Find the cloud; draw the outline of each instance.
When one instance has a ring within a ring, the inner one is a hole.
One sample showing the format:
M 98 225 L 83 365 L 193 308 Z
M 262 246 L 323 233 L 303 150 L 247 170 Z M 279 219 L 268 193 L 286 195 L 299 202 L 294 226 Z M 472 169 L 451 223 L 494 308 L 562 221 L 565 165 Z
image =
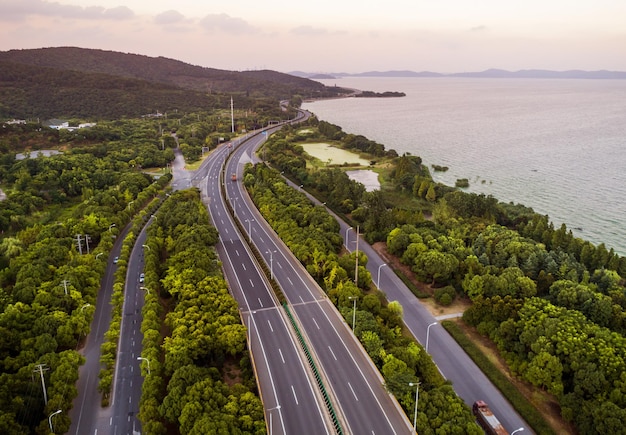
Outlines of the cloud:
M 476 26 L 469 29 L 470 32 L 484 32 L 488 30 L 488 27 L 484 25 L 479 25 L 481 26 Z
M 175 10 L 169 10 L 164 12 L 157 15 L 154 20 L 156 24 L 165 25 L 179 24 L 187 21 L 184 15 L 179 12 Z
M 64 5 L 57 2 L 51 2 L 43 0 L 22 0 L 18 2 L 9 0 L 0 0 L 0 18 L 6 21 L 11 20 L 22 20 L 29 16 L 41 16 L 67 18 L 71 19 L 110 20 L 121 20 L 133 18 L 135 15 L 133 11 L 125 6 L 120 6 L 112 8 L 107 8 L 95 6 L 89 7 L 83 7 L 72 5 Z
M 229 15 L 223 13 L 221 14 L 210 14 L 201 19 L 199 23 L 201 27 L 202 27 L 208 31 L 221 31 L 227 33 L 238 34 L 245 33 L 243 34 L 257 33 L 258 29 L 251 25 L 243 19 L 229 16 Z

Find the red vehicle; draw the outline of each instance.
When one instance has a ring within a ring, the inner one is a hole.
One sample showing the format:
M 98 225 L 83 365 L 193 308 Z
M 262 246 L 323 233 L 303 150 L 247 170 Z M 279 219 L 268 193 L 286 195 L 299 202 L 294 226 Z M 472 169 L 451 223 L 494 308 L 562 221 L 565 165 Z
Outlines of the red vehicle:
M 481 400 L 474 402 L 472 409 L 473 413 L 476 417 L 478 422 L 488 435 L 509 435 L 509 433 L 498 420 L 485 402 Z
M 237 176 L 234 172 L 231 176 L 231 181 L 235 181 L 237 180 Z

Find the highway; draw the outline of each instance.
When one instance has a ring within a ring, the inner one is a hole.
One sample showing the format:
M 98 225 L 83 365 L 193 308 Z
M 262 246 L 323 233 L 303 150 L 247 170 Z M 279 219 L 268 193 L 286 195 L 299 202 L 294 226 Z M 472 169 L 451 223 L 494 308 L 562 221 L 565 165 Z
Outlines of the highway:
M 458 396 L 471 407 L 476 400 L 485 400 L 503 425 L 510 433 L 519 428 L 524 428 L 524 433 L 534 433 L 528 425 L 500 392 L 449 334 L 441 326 L 436 318 L 419 301 L 402 281 L 380 256 L 365 240 L 359 238 L 359 250 L 364 252 L 368 258 L 367 268 L 375 284 L 379 282 L 382 290 L 389 301 L 397 301 L 402 304 L 405 324 L 415 338 L 424 346 L 428 337 L 428 351 L 444 377 L 452 382 L 453 387 Z M 344 240 L 344 244 L 349 251 L 355 249 L 356 235 L 355 230 L 328 209 L 340 225 L 340 234 Z M 324 205 L 318 200 L 307 193 L 308 198 L 317 205 Z M 294 184 L 290 183 L 292 187 L 297 188 Z
M 258 383 L 264 405 L 268 430 L 271 434 L 330 434 L 335 433 L 319 391 L 313 380 L 305 358 L 298 344 L 292 337 L 291 327 L 287 324 L 283 309 L 279 305 L 265 277 L 232 221 L 220 191 L 220 173 L 227 155 L 237 147 L 236 143 L 231 146 L 225 144 L 210 155 L 195 174 L 192 182 L 201 187 L 202 196 L 220 236 L 220 240 L 217 249 L 231 292 L 238 302 L 243 320 L 249 331 L 249 345 L 251 349 Z M 250 141 L 262 141 L 264 136 L 259 134 Z M 225 183 L 230 183 L 229 177 Z
M 101 395 L 97 390 L 100 367 L 100 347 L 104 339 L 104 333 L 109 329 L 112 307 L 110 303 L 116 266 L 111 259 L 119 255 L 123 240 L 128 231 L 128 227 L 119 235 L 109 257 L 110 261 L 102 281 L 90 332 L 82 352 L 87 361 L 79 370 L 79 379 L 77 383 L 78 394 L 73 403 L 73 407 L 69 414 L 72 422 L 68 433 L 75 435 L 97 434 L 140 434 L 140 423 L 137 417 L 141 392 L 142 379 L 137 358 L 141 353 L 142 334 L 140 329 L 142 316 L 143 294 L 140 289 L 139 276 L 143 268 L 142 246 L 145 242 L 146 235 L 144 227 L 129 258 L 121 330 L 110 406 L 101 408 Z
M 222 145 L 212 153 L 194 173 L 184 170 L 184 161 L 178 153 L 173 168 L 175 190 L 197 186 L 221 237 L 217 249 L 231 292 L 238 302 L 243 320 L 249 331 L 249 342 L 260 392 L 263 400 L 269 434 L 330 434 L 335 432 L 301 348 L 294 339 L 284 313 L 243 238 L 255 244 L 280 285 L 315 356 L 339 414 L 345 433 L 362 434 L 394 434 L 413 433 L 412 425 L 393 398 L 384 390 L 382 378 L 347 325 L 319 287 L 269 227 L 251 203 L 241 183 L 230 181 L 230 174 L 236 173 L 241 181 L 243 165 L 254 160 L 254 151 L 268 137 L 261 133 L 248 139 Z M 100 408 L 100 395 L 97 391 L 100 346 L 111 317 L 110 298 L 115 265 L 110 262 L 102 284 L 90 333 L 83 350 L 88 362 L 80 369 L 80 377 L 77 385 L 79 393 L 70 412 L 72 434 L 139 434 L 141 429 L 137 417 L 142 379 L 137 358 L 141 353 L 141 311 L 143 296 L 139 282 L 139 273 L 143 270 L 142 247 L 145 242 L 145 231 L 141 231 L 129 260 L 122 330 L 111 407 Z M 361 238 L 358 246 L 368 257 L 368 269 L 389 300 L 397 300 L 404 307 L 404 321 L 417 340 L 424 345 L 430 324 L 428 351 L 444 376 L 451 381 L 457 394 L 470 405 L 476 400 L 485 400 L 508 431 L 524 427 L 526 433 L 533 433 L 505 399 L 437 321 L 371 247 Z M 220 172 L 230 153 L 224 185 L 227 196 L 246 232 L 242 236 L 234 225 L 220 191 Z M 355 232 L 339 219 L 345 246 L 354 248 Z M 118 254 L 124 236 L 120 234 L 111 254 L 111 258 Z
M 69 412 L 71 423 L 69 435 L 95 434 L 97 417 L 109 418 L 107 410 L 103 410 L 100 405 L 100 394 L 97 390 L 100 367 L 100 347 L 104 340 L 104 334 L 108 329 L 111 318 L 112 308 L 110 304 L 114 279 L 114 273 L 117 266 L 113 262 L 114 257 L 119 256 L 123 240 L 128 230 L 127 227 L 117 238 L 111 251 L 105 274 L 102 278 L 89 334 L 85 339 L 84 346 L 79 352 L 86 358 L 86 363 L 79 368 L 79 378 L 76 384 L 78 395 L 74 400 L 72 408 Z
M 271 230 L 251 203 L 241 183 L 226 181 L 227 195 L 235 206 L 235 213 L 248 231 L 246 235 L 255 244 L 280 285 L 314 352 L 327 380 L 327 386 L 333 391 L 337 401 L 335 405 L 340 408 L 345 421 L 345 432 L 356 434 L 404 434 L 413 433 L 412 425 L 393 397 L 384 389 L 383 379 L 336 309 L 298 261 Z M 236 173 L 241 180 L 243 165 L 253 159 L 252 151 L 258 146 L 253 140 L 241 145 L 233 154 L 227 165 L 226 174 Z

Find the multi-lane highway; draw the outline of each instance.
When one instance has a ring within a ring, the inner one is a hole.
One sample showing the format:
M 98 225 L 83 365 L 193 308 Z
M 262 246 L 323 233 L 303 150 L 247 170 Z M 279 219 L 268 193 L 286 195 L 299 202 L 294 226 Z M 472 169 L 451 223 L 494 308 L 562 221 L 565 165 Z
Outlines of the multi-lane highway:
M 328 385 L 336 398 L 336 406 L 342 411 L 346 433 L 363 434 L 405 434 L 413 432 L 411 424 L 393 397 L 385 390 L 381 376 L 340 315 L 311 277 L 265 222 L 251 203 L 240 182 L 226 182 L 227 197 L 233 201 L 236 215 L 247 232 L 246 236 L 259 250 L 289 302 L 322 368 Z M 259 145 L 252 140 L 237 147 L 227 164 L 226 173 L 236 173 L 241 180 L 243 165 L 253 159 L 253 150 Z
M 532 433 L 531 429 L 501 393 L 448 333 L 441 326 L 436 319 L 419 301 L 390 267 L 386 267 L 385 260 L 368 244 L 360 237 L 358 246 L 368 257 L 367 269 L 389 301 L 397 301 L 403 306 L 404 321 L 408 328 L 416 339 L 425 346 L 428 337 L 428 351 L 444 377 L 452 382 L 455 391 L 470 407 L 476 400 L 483 400 L 487 402 L 494 413 L 509 432 L 523 427 L 526 433 Z M 340 224 L 340 233 L 348 250 L 355 249 L 356 233 L 350 226 L 329 210 Z M 308 194 L 309 199 L 319 205 L 323 204 Z
M 193 183 L 201 187 L 203 200 L 208 207 L 214 224 L 220 235 L 218 251 L 230 289 L 239 304 L 243 320 L 249 330 L 249 345 L 252 351 L 258 383 L 263 400 L 269 432 L 273 434 L 330 434 L 335 432 L 317 386 L 313 382 L 311 373 L 301 349 L 292 336 L 292 331 L 286 321 L 283 309 L 279 305 L 265 277 L 232 220 L 220 190 L 220 175 L 225 160 L 229 153 L 237 151 L 239 144 L 226 145 L 214 151 L 195 174 Z M 258 135 L 249 140 L 253 142 L 264 140 L 264 135 Z M 230 183 L 228 176 L 225 183 Z
M 310 433 L 314 434 L 335 433 L 330 417 L 299 344 L 294 340 L 293 331 L 246 242 L 255 244 L 283 291 L 318 362 L 345 433 L 364 434 L 413 433 L 412 426 L 395 400 L 384 390 L 382 378 L 342 318 L 313 280 L 267 225 L 250 201 L 240 182 L 230 180 L 230 174 L 236 173 L 241 181 L 243 164 L 255 160 L 254 151 L 268 135 L 258 134 L 215 149 L 194 174 L 184 170 L 184 162 L 179 155 L 173 165 L 175 189 L 198 186 L 220 236 L 218 251 L 231 291 L 239 303 L 243 321 L 249 329 L 249 341 L 270 434 Z M 124 308 L 123 339 L 120 344 L 112 403 L 108 409 L 99 408 L 99 395 L 96 390 L 99 367 L 99 348 L 110 317 L 106 290 L 100 293 L 91 333 L 84 351 L 88 361 L 81 371 L 78 396 L 71 411 L 72 425 L 70 434 L 126 434 L 141 433 L 137 416 L 141 386 L 141 375 L 137 358 L 141 353 L 141 310 L 144 295 L 139 290 L 139 274 L 142 268 L 141 249 L 145 235 L 142 231 L 130 259 Z M 424 344 L 429 324 L 429 351 L 444 376 L 452 381 L 457 394 L 470 404 L 479 399 L 486 400 L 508 431 L 528 426 L 440 325 L 433 325 L 436 320 L 419 302 L 370 246 L 361 240 L 358 245 L 369 257 L 368 268 L 390 300 L 398 300 L 403 306 L 405 323 L 419 341 Z M 220 190 L 222 179 L 227 197 L 245 231 L 242 235 L 233 223 Z M 351 247 L 356 234 L 339 220 L 346 246 Z M 103 287 L 111 288 L 114 265 L 110 265 Z
M 145 227 L 137 238 L 136 244 L 129 257 L 120 335 L 110 407 L 101 408 L 101 395 L 97 390 L 100 367 L 100 347 L 104 339 L 104 333 L 108 330 L 111 319 L 111 307 L 110 303 L 116 265 L 111 261 L 108 266 L 100 291 L 90 333 L 83 351 L 87 362 L 80 369 L 80 375 L 77 387 L 79 394 L 75 399 L 70 415 L 72 422 L 69 433 L 73 435 L 140 434 L 140 423 L 137 417 L 141 392 L 142 378 L 137 358 L 141 355 L 142 334 L 140 329 L 142 316 L 143 298 L 139 276 L 143 268 L 142 246 L 146 241 Z M 126 230 L 119 237 L 111 253 L 111 258 L 118 255 Z

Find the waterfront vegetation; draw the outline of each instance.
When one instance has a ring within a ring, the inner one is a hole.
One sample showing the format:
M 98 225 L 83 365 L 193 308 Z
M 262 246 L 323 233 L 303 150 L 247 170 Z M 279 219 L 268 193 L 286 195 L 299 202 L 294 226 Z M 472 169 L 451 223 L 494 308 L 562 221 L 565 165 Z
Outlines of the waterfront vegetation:
M 302 145 L 305 152 L 326 166 L 369 166 L 370 162 L 362 158 L 360 158 L 358 154 L 340 148 L 334 147 L 330 144 L 326 143 L 307 143 Z
M 465 324 L 492 340 L 506 364 L 509 374 L 533 387 L 534 394 L 553 399 L 558 404 L 561 416 L 581 433 L 621 433 L 626 416 L 626 291 L 625 287 L 626 259 L 601 244 L 596 246 L 572 234 L 565 225 L 555 228 L 547 216 L 537 214 L 523 205 L 505 204 L 490 196 L 473 194 L 434 182 L 418 156 L 401 155 L 377 147 L 363 138 L 357 141 L 338 127 L 312 118 L 307 128 L 316 130 L 303 137 L 286 127 L 266 144 L 268 160 L 275 168 L 312 193 L 355 226 L 364 229 L 363 237 L 370 243 L 380 242 L 409 269 L 414 278 L 426 284 L 420 287 L 447 304 L 451 298 L 464 298 L 472 302 L 462 318 Z M 325 138 L 346 149 L 354 149 L 355 142 L 376 151 L 372 156 L 381 171 L 383 182 L 380 192 L 367 192 L 339 169 L 308 170 L 303 144 L 308 141 L 320 141 Z M 542 406 L 546 400 L 536 400 L 535 406 Z M 535 431 L 544 426 L 537 422 Z M 359 288 L 366 288 L 359 278 Z M 318 260 L 313 272 L 320 268 Z
M 264 154 L 275 170 L 260 165 L 249 167 L 243 181 L 265 216 L 347 319 L 351 316 L 351 296 L 359 297 L 356 334 L 405 410 L 411 413 L 414 399 L 407 382 L 422 382 L 417 418 L 419 433 L 478 433 L 471 414 L 437 370 L 427 353 L 402 330 L 402 308 L 374 288 L 362 252 L 359 257 L 359 281 L 354 285 L 355 254 L 342 251 L 338 227 L 322 207 L 312 207 L 302 193 L 288 187 L 279 176 L 281 171 L 354 225 L 359 225 L 367 242 L 382 244 L 410 271 L 403 277 L 419 297 L 431 296 L 444 306 L 460 298 L 472 302 L 461 323 L 490 339 L 507 367 L 508 374 L 534 388 L 530 400 L 536 406 L 554 400 L 563 418 L 581 433 L 622 433 L 626 414 L 626 289 L 626 260 L 601 244 L 596 246 L 573 235 L 564 224 L 556 229 L 547 217 L 521 205 L 502 203 L 490 196 L 473 194 L 434 182 L 419 156 L 400 154 L 360 135 L 346 134 L 337 126 L 312 118 L 304 128 L 286 126 L 268 140 Z M 38 124 L 6 125 L 0 132 L 0 186 L 8 195 L 0 204 L 0 387 L 0 433 L 48 433 L 47 417 L 53 410 L 70 409 L 82 356 L 77 352 L 89 327 L 106 259 L 116 236 L 137 214 L 131 239 L 171 176 L 167 174 L 155 180 L 146 170 L 165 171 L 177 143 L 191 162 L 201 157 L 203 150 L 231 138 L 223 110 L 171 115 L 167 117 L 99 122 L 97 127 L 73 132 L 43 128 Z M 164 202 L 148 239 L 152 248 L 146 258 L 146 287 L 152 287 L 144 308 L 144 356 L 155 361 L 144 385 L 140 417 L 152 434 L 176 426 L 181 433 L 213 429 L 217 423 L 261 434 L 266 429 L 243 342 L 245 333 L 218 269 L 213 245 L 217 238 L 196 192 L 187 190 Z M 324 142 L 365 156 L 382 180 L 381 190 L 371 192 L 348 178 L 342 168 L 311 165 L 302 145 Z M 105 400 L 110 387 L 118 327 L 114 321 L 102 354 L 104 367 L 100 387 Z M 40 387 L 30 381 L 37 364 L 45 364 L 49 402 L 45 406 Z M 191 338 L 175 325 L 196 323 L 198 316 L 215 327 Z M 15 161 L 15 153 L 51 148 L 63 151 L 59 155 Z M 236 125 L 247 129 L 272 116 L 263 110 L 252 111 Z M 204 392 L 233 412 L 227 415 L 208 406 L 193 408 Z M 66 412 L 55 417 L 55 429 L 68 430 L 70 422 Z M 120 271 L 113 303 L 119 304 L 122 297 Z M 118 264 L 122 270 L 131 245 L 128 239 Z M 544 424 L 525 415 L 538 433 Z M 210 339 L 219 331 L 229 342 Z M 227 309 L 223 313 L 213 308 L 217 301 Z M 202 265 L 196 267 L 199 251 L 204 252 Z M 80 249 L 75 234 L 83 236 Z M 202 314 L 190 307 L 203 306 Z

